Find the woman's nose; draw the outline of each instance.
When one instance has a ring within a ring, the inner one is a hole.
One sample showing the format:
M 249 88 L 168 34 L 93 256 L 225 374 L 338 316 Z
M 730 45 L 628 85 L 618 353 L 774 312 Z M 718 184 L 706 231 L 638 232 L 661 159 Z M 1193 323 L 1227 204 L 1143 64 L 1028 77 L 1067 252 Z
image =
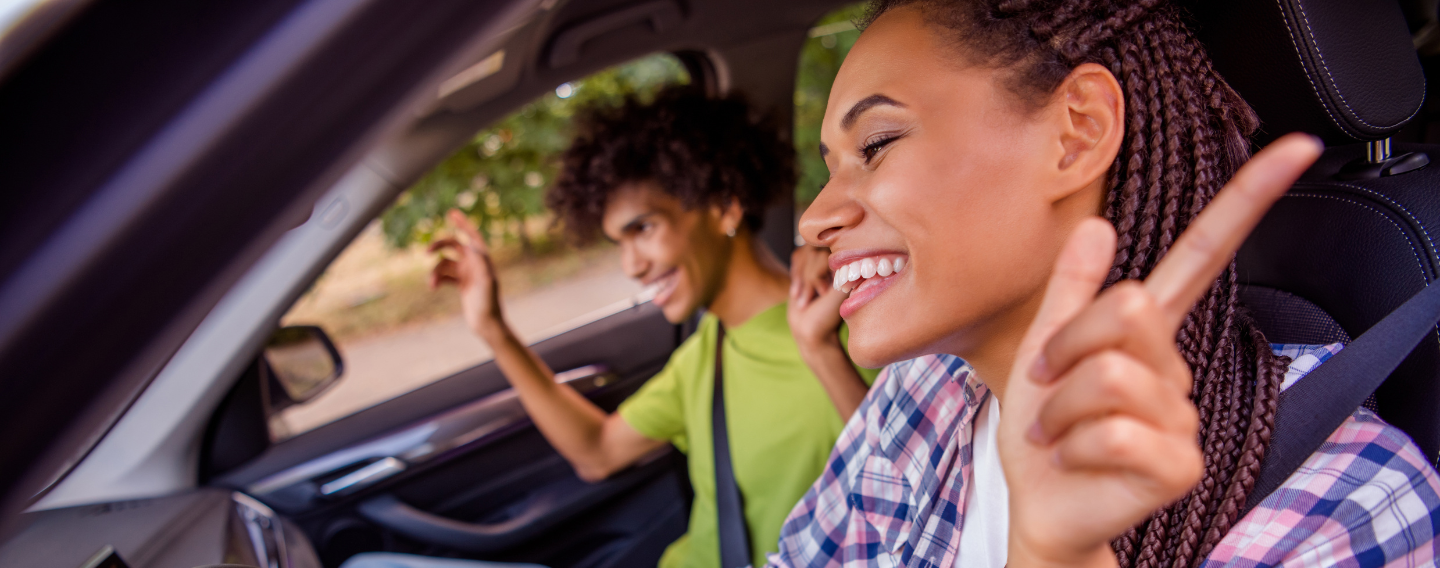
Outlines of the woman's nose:
M 864 210 L 851 196 L 846 184 L 838 176 L 831 179 L 817 197 L 805 211 L 799 222 L 799 232 L 808 244 L 820 247 L 830 247 L 841 234 L 859 224 L 864 215 Z

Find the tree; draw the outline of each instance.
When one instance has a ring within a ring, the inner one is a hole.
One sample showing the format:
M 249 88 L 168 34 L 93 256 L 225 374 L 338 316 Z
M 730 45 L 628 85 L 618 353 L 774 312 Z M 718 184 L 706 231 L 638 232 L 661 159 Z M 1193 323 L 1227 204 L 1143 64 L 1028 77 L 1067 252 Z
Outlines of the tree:
M 797 153 L 797 173 L 796 200 L 801 210 L 816 197 L 829 176 L 828 169 L 819 155 L 820 128 L 833 81 L 844 59 L 861 33 L 854 25 L 864 14 L 866 3 L 860 3 L 838 9 L 822 18 L 810 31 L 810 37 L 803 46 L 799 65 L 795 95 L 794 130 L 794 143 Z
M 578 108 L 588 104 L 617 104 L 629 93 L 647 98 L 667 85 L 690 82 L 682 64 L 670 54 L 657 54 L 596 73 L 578 82 L 566 83 L 481 132 L 409 188 L 382 217 L 382 228 L 392 246 L 403 247 L 414 241 L 428 242 L 443 223 L 443 214 L 453 206 L 467 213 L 487 236 L 502 242 L 517 242 L 528 256 L 535 250 L 538 236 L 550 243 L 549 234 L 532 235 L 526 221 L 544 216 L 543 193 L 558 173 L 559 159 L 572 137 L 571 120 Z M 863 16 L 864 2 L 838 9 L 819 20 L 801 50 L 794 99 L 794 145 L 798 154 L 796 200 L 802 207 L 812 201 L 828 177 L 828 170 L 819 156 L 820 128 L 831 86 L 843 60 L 861 33 L 851 23 Z
M 459 208 L 475 220 L 482 233 L 493 239 L 519 243 L 526 255 L 533 253 L 536 239 L 527 226 L 527 220 L 544 215 L 543 194 L 558 173 L 559 159 L 572 138 L 571 119 L 579 108 L 588 104 L 617 105 L 629 94 L 649 97 L 666 85 L 689 82 L 682 63 L 669 54 L 657 54 L 596 73 L 578 82 L 564 84 L 481 132 L 410 187 L 382 217 L 382 227 L 390 244 L 400 248 L 416 240 L 428 242 L 443 222 L 443 214 L 450 208 Z

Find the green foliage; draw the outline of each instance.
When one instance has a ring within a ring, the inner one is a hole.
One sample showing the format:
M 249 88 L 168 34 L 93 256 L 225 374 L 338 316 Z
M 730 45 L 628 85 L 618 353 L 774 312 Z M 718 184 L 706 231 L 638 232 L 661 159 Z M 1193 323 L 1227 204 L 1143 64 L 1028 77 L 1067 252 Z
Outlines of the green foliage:
M 452 207 L 466 212 L 489 238 L 519 243 L 528 254 L 540 240 L 549 241 L 549 234 L 531 235 L 525 221 L 544 214 L 543 198 L 545 189 L 558 175 L 559 159 L 571 139 L 571 119 L 581 106 L 591 104 L 617 104 L 632 92 L 645 99 L 668 84 L 689 83 L 683 65 L 669 54 L 657 54 L 600 72 L 577 82 L 563 85 L 484 130 L 409 188 L 380 219 L 389 244 L 400 248 L 414 241 L 428 242 L 443 225 L 443 214 Z
M 406 191 L 380 219 L 389 244 L 400 248 L 414 241 L 428 242 L 443 225 L 443 214 L 452 207 L 464 210 L 490 239 L 519 243 L 526 254 L 551 241 L 549 233 L 530 234 L 526 221 L 544 215 L 543 194 L 558 173 L 560 157 L 572 138 L 571 120 L 578 108 L 589 103 L 617 104 L 631 92 L 647 98 L 666 85 L 689 82 L 684 66 L 670 54 L 657 54 L 597 73 L 547 94 L 482 131 Z M 818 153 L 820 129 L 832 83 L 846 55 L 860 35 L 851 23 L 864 15 L 864 2 L 834 11 L 817 22 L 801 51 L 794 100 L 794 144 L 798 154 L 796 200 L 802 207 L 812 201 L 829 175 Z M 560 97 L 569 86 L 569 97 Z
M 811 36 L 803 46 L 799 65 L 795 95 L 795 119 L 794 144 L 798 154 L 797 167 L 799 177 L 796 188 L 796 200 L 802 209 L 814 199 L 829 176 L 828 170 L 819 155 L 820 128 L 833 81 L 845 57 L 861 33 L 851 25 L 864 15 L 866 3 L 862 2 L 836 10 L 821 19 L 811 31 Z

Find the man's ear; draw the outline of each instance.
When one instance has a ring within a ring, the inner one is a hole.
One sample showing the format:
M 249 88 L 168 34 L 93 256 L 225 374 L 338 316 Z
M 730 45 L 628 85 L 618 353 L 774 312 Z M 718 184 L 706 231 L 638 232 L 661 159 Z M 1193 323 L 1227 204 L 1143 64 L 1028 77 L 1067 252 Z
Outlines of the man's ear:
M 717 221 L 717 224 L 721 231 L 731 236 L 741 231 L 744 220 L 744 210 L 737 199 L 730 199 L 726 205 L 722 206 L 713 206 L 711 210 Z
M 1056 200 L 1062 199 L 1092 185 L 1095 181 L 1107 177 L 1125 136 L 1123 91 L 1109 70 L 1099 64 L 1085 63 L 1075 68 L 1060 85 L 1052 103 L 1057 126 L 1058 139 L 1055 148 L 1055 173 L 1058 177 Z

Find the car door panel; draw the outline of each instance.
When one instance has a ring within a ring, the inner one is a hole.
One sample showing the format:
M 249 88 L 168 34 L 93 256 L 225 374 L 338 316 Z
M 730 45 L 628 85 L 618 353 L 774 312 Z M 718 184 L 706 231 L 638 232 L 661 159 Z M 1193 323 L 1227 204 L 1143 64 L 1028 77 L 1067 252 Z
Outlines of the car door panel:
M 211 482 L 246 492 L 298 523 L 331 567 L 360 551 L 391 551 L 533 561 L 552 566 L 602 566 L 622 558 L 654 563 L 667 544 L 683 534 L 690 499 L 683 457 L 669 447 L 650 455 L 635 467 L 595 484 L 582 481 L 536 430 L 493 362 L 478 366 L 278 444 L 245 465 Z M 641 304 L 536 344 L 535 349 L 554 369 L 571 369 L 556 375 L 609 412 L 663 367 L 679 340 L 680 328 L 665 321 L 653 305 Z
M 163 497 L 86 505 L 27 513 L 21 517 L 19 533 L 0 550 L 0 568 L 79 567 L 98 552 L 110 547 L 125 563 L 134 568 L 186 568 L 214 564 L 266 565 L 267 561 L 285 559 L 278 565 L 288 568 L 318 568 L 320 561 L 299 529 L 242 494 L 215 488 L 206 488 Z

